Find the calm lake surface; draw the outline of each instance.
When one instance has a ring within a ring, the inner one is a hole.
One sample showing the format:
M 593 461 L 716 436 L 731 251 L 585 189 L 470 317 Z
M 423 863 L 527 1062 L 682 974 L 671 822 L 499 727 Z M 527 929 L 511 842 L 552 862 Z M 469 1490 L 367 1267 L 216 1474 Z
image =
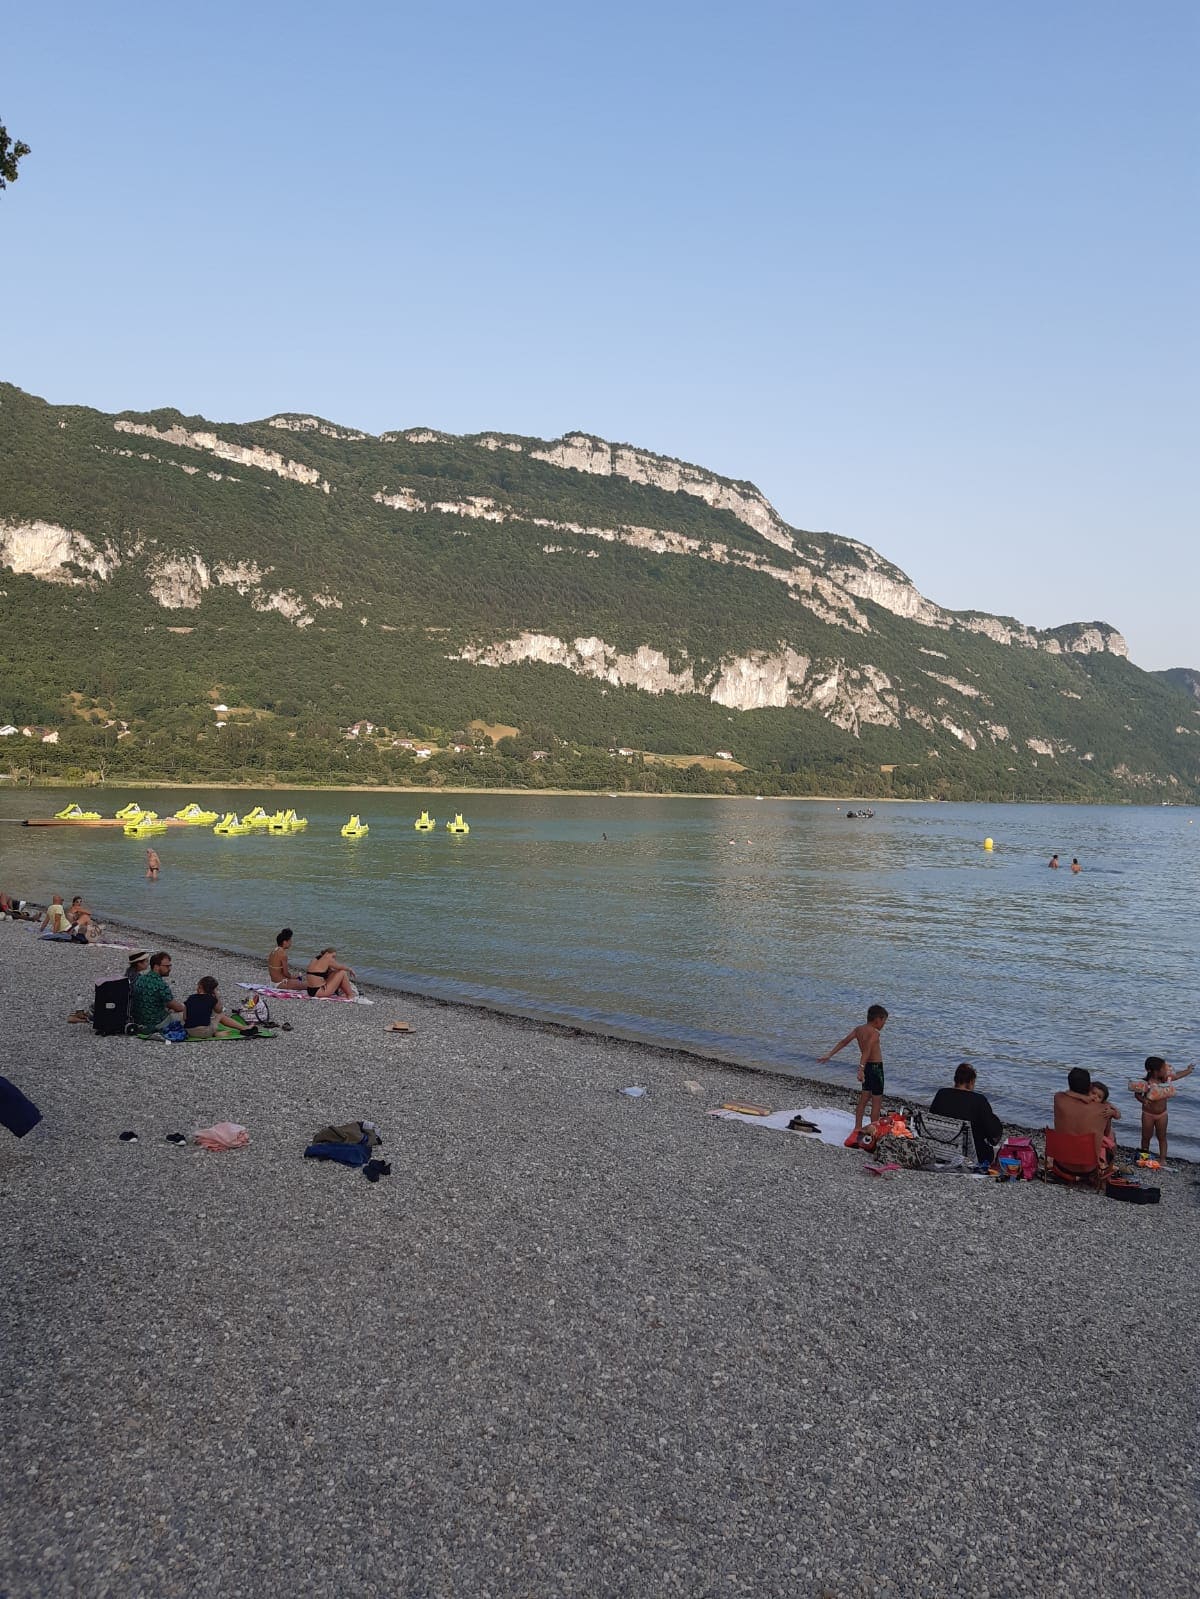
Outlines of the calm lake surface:
M 1200 809 L 879 804 L 872 821 L 848 821 L 845 802 L 653 799 L 639 797 L 270 793 L 112 789 L 100 795 L 59 790 L 0 791 L 0 818 L 51 814 L 72 798 L 107 815 L 134 796 L 165 816 L 192 799 L 209 809 L 294 806 L 311 821 L 304 835 L 219 839 L 208 829 L 174 829 L 154 841 L 164 863 L 158 883 L 143 877 L 144 845 L 114 830 L 0 828 L 0 885 L 33 899 L 82 892 L 92 909 L 252 955 L 245 972 L 256 977 L 280 925 L 292 925 L 302 962 L 327 943 L 371 981 L 822 1077 L 852 1087 L 856 1056 L 822 1069 L 814 1061 L 879 1001 L 892 1012 L 885 1038 L 889 1093 L 924 1098 L 968 1058 L 1003 1116 L 1041 1124 L 1069 1065 L 1082 1064 L 1107 1081 L 1122 1112 L 1121 1142 L 1137 1142 L 1137 1107 L 1125 1085 L 1152 1051 L 1181 1067 L 1197 1056 Z M 1182 1085 L 1171 1111 L 1172 1151 L 1200 1158 L 1200 1073 Z M 343 841 L 337 830 L 353 807 L 371 824 L 367 839 Z M 443 825 L 461 807 L 472 829 L 469 838 L 448 836 Z M 433 835 L 415 833 L 412 822 L 426 802 L 439 823 Z M 1046 870 L 1055 850 L 1065 869 Z

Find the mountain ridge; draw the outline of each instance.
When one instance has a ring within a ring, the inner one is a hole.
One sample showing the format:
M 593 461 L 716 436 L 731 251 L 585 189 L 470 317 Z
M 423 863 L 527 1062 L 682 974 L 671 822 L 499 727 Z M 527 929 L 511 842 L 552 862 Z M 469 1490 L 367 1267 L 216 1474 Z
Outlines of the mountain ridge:
M 897 565 L 858 540 L 788 526 L 755 484 L 576 430 L 550 442 L 493 431 L 461 437 L 418 427 L 372 435 L 309 414 L 282 412 L 250 424 L 215 423 L 171 410 L 110 415 L 81 407 L 56 407 L 0 384 L 0 428 L 7 466 L 0 480 L 0 566 L 33 615 L 70 590 L 79 615 L 110 614 L 116 594 L 149 638 L 163 612 L 179 612 L 168 670 L 182 699 L 202 708 L 223 653 L 256 705 L 272 698 L 243 633 L 250 626 L 266 653 L 298 652 L 305 684 L 296 715 L 352 713 L 344 683 L 318 703 L 315 662 L 386 691 L 378 720 L 393 727 L 483 720 L 527 724 L 562 703 L 546 734 L 566 742 L 651 733 L 679 745 L 685 724 L 712 741 L 715 713 L 734 711 L 750 765 L 799 775 L 806 750 L 819 767 L 837 758 L 816 717 L 865 748 L 842 754 L 857 769 L 924 770 L 930 787 L 972 755 L 995 787 L 1002 771 L 1016 789 L 1044 792 L 1036 761 L 1053 761 L 1063 787 L 1143 797 L 1155 789 L 1194 789 L 1191 712 L 1181 683 L 1133 667 L 1122 635 L 1106 621 L 1071 622 L 1043 630 L 981 611 L 951 611 L 926 598 Z M 80 693 L 119 718 L 123 699 L 55 674 L 61 694 Z M 586 695 L 535 679 L 540 672 L 577 678 Z M 129 643 L 106 635 L 101 650 L 116 666 Z M 298 638 L 281 645 L 278 623 Z M 1077 703 L 1065 719 L 1057 700 Z

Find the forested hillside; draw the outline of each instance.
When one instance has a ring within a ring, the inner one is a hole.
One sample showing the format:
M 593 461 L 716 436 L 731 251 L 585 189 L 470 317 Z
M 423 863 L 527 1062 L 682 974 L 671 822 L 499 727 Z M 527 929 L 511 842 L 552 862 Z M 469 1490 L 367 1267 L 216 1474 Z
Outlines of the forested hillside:
M 877 553 L 848 539 L 786 527 L 754 486 L 580 434 L 549 443 L 497 434 L 457 439 L 418 429 L 373 438 L 303 416 L 230 426 L 164 412 L 116 417 L 46 403 L 0 385 L 0 724 L 0 770 L 20 778 L 142 776 L 770 792 L 1130 799 L 1195 799 L 1200 758 L 1200 705 L 1177 674 L 1145 674 L 1129 662 L 1113 628 L 1090 622 L 1039 633 L 1011 619 L 941 610 Z

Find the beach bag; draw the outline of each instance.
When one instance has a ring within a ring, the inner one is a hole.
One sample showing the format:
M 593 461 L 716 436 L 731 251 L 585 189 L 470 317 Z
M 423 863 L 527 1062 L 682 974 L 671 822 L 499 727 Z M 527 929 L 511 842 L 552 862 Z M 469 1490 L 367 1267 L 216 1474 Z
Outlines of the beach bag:
M 239 1006 L 233 1014 L 245 1021 L 260 1026 L 268 1026 L 271 1021 L 271 1012 L 266 998 L 256 992 L 247 1002 Z
M 918 1107 L 911 1111 L 914 1131 L 936 1149 L 938 1159 L 946 1160 L 952 1158 L 951 1152 L 956 1152 L 964 1163 L 971 1159 L 971 1131 L 970 1124 L 957 1118 L 937 1116 Z
M 901 1137 L 889 1132 L 875 1142 L 871 1151 L 874 1162 L 879 1165 L 894 1164 L 910 1170 L 932 1170 L 936 1163 L 935 1157 L 923 1140 L 913 1137 Z
M 1105 1189 L 1106 1196 L 1113 1199 L 1141 1205 L 1158 1204 L 1161 1200 L 1161 1189 L 1157 1187 L 1145 1187 L 1135 1182 L 1123 1179 L 1111 1179 L 1106 1182 Z
M 997 1153 L 997 1161 L 1001 1163 L 1005 1161 L 1016 1161 L 1020 1167 L 1020 1177 L 1024 1180 L 1033 1180 L 1037 1177 L 1039 1166 L 1037 1153 L 1030 1139 L 1022 1137 L 1009 1137 Z
M 95 1033 L 102 1036 L 124 1035 L 129 1029 L 130 1019 L 131 987 L 127 978 L 120 978 L 97 984 L 94 991 L 93 1026 Z

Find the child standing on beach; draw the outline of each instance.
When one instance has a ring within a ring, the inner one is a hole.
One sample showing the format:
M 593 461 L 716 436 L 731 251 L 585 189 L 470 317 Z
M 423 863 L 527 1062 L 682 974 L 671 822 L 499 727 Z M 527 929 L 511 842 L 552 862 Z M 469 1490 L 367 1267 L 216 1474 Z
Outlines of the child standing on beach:
M 827 1063 L 847 1045 L 855 1041 L 861 1050 L 857 1078 L 863 1086 L 857 1100 L 854 1130 L 847 1142 L 853 1148 L 861 1133 L 865 1109 L 869 1100 L 871 1104 L 871 1118 L 873 1122 L 879 1120 L 884 1089 L 884 1072 L 881 1033 L 890 1013 L 882 1005 L 874 1004 L 868 1008 L 866 1023 L 851 1030 L 825 1057 L 819 1057 L 819 1064 Z
M 1130 1081 L 1129 1088 L 1141 1105 L 1141 1125 L 1140 1152 L 1142 1157 L 1149 1157 L 1151 1137 L 1157 1135 L 1160 1159 L 1165 1160 L 1167 1155 L 1168 1100 L 1177 1092 L 1173 1084 L 1195 1071 L 1194 1063 L 1180 1071 L 1175 1071 L 1162 1057 L 1150 1056 L 1145 1060 L 1145 1080 Z
M 1113 1123 L 1121 1118 L 1121 1112 L 1109 1103 L 1109 1090 L 1106 1084 L 1092 1078 L 1089 1095 L 1092 1102 L 1103 1106 L 1106 1119 L 1105 1131 L 1102 1136 L 1102 1150 L 1106 1162 L 1111 1165 L 1116 1153 L 1116 1144 Z

